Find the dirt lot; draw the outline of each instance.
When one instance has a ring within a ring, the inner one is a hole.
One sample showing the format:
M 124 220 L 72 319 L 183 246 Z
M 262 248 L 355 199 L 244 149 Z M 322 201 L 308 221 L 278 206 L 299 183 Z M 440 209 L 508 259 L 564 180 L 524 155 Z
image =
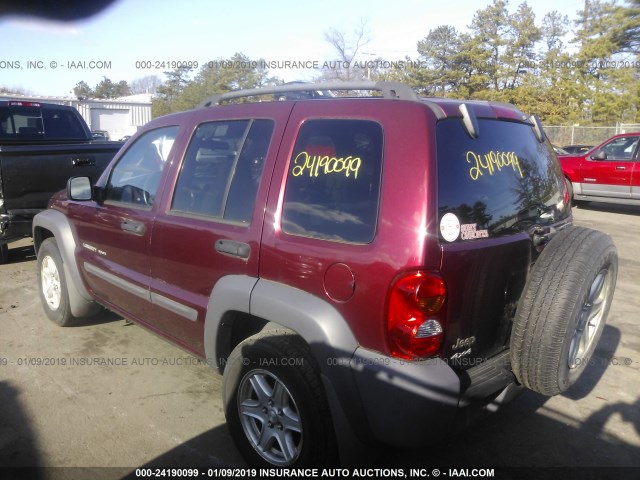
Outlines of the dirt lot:
M 91 467 L 124 467 L 98 471 L 106 478 L 120 478 L 138 467 L 214 467 L 243 465 L 226 428 L 221 406 L 221 378 L 188 354 L 116 316 L 107 313 L 78 328 L 58 328 L 44 316 L 35 291 L 35 261 L 30 240 L 12 247 L 9 265 L 1 265 L 0 322 L 0 466 Z M 640 467 L 640 281 L 640 208 L 618 207 L 593 204 L 574 209 L 576 223 L 610 232 L 619 248 L 620 268 L 616 293 L 609 321 L 592 362 L 579 382 L 565 394 L 550 399 L 527 391 L 501 412 L 489 414 L 461 433 L 418 451 L 384 451 L 378 456 L 377 467 L 426 468 L 564 466 L 597 467 Z M 69 476 L 70 470 L 49 469 L 42 476 Z M 616 479 L 638 474 L 640 470 L 616 470 Z M 98 470 L 73 469 L 96 479 Z

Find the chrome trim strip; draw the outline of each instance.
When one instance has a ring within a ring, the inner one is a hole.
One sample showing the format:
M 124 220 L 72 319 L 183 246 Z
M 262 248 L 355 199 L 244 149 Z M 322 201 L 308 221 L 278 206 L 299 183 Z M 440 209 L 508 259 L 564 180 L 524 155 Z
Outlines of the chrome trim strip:
M 197 321 L 198 311 L 190 307 L 184 305 L 180 303 L 158 294 L 151 292 L 151 299 L 152 303 L 156 304 L 191 321 Z
M 181 316 L 191 321 L 197 321 L 198 314 L 197 310 L 187 306 L 156 293 L 151 293 L 146 289 L 132 283 L 91 264 L 85 262 L 84 267 L 86 271 L 117 287 L 128 291 L 134 295 L 168 310 Z
M 147 301 L 151 301 L 149 290 L 134 284 L 119 277 L 103 270 L 85 261 L 83 265 L 86 271 L 117 287 L 128 291 L 134 295 Z
M 601 196 L 605 197 L 624 198 L 631 198 L 631 185 L 614 185 L 598 183 L 587 183 L 581 185 L 581 193 L 584 195 Z M 576 191 L 575 186 L 574 188 L 574 194 Z

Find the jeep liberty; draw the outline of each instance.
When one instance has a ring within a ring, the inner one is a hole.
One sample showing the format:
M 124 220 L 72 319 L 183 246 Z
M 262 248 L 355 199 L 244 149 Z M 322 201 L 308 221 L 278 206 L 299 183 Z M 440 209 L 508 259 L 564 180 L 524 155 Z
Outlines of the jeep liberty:
M 237 446 L 250 465 L 277 467 L 319 466 L 350 462 L 349 455 L 368 443 L 407 447 L 423 445 L 451 430 L 464 409 L 503 404 L 525 388 L 550 396 L 570 388 L 585 368 L 603 330 L 614 293 L 618 265 L 616 249 L 608 235 L 572 225 L 570 199 L 560 166 L 538 120 L 507 104 L 418 97 L 410 87 L 394 82 L 361 83 L 297 84 L 221 94 L 204 101 L 198 109 L 156 118 L 135 134 L 94 185 L 88 177 L 75 177 L 33 221 L 39 293 L 47 316 L 61 326 L 71 325 L 105 307 L 204 359 L 224 377 L 223 400 L 228 426 Z M 290 98 L 287 91 L 375 91 L 367 97 Z

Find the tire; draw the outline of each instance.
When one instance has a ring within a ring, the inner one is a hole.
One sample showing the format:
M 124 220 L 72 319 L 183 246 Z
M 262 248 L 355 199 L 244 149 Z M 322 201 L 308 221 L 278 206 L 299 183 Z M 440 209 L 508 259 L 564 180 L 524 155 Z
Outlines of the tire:
M 64 266 L 55 238 L 47 238 L 42 243 L 38 251 L 37 262 L 37 283 L 39 287 L 39 295 L 45 312 L 49 319 L 58 325 L 64 327 L 73 325 L 77 323 L 77 319 L 71 314 L 66 279 L 64 273 Z
M 544 249 L 532 270 L 519 303 L 514 321 L 510 344 L 512 369 L 519 382 L 526 387 L 541 394 L 551 396 L 561 393 L 575 383 L 588 364 L 604 328 L 614 293 L 618 267 L 617 250 L 610 237 L 598 231 L 580 227 L 570 227 L 558 233 Z
M 249 465 L 257 467 L 292 468 L 331 466 L 337 463 L 337 447 L 330 412 L 320 377 L 316 369 L 312 355 L 307 346 L 299 337 L 290 332 L 276 329 L 264 331 L 249 338 L 238 345 L 229 356 L 224 373 L 223 400 L 228 427 L 237 447 Z
M 0 247 L 0 264 L 4 264 L 8 263 L 9 255 L 9 251 L 8 244 L 1 244 Z

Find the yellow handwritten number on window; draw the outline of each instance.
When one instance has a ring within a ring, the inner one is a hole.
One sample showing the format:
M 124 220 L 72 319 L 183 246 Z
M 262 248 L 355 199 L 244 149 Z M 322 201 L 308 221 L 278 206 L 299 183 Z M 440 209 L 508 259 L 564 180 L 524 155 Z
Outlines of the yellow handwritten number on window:
M 481 155 L 469 150 L 466 155 L 466 161 L 473 166 L 469 170 L 469 174 L 472 180 L 477 180 L 486 173 L 493 175 L 496 170 L 500 172 L 507 167 L 511 167 L 513 171 L 517 171 L 522 179 L 524 176 L 519 163 L 519 160 L 515 152 L 510 152 L 492 151 L 486 154 Z
M 359 170 L 362 162 L 361 158 L 351 156 L 338 158 L 334 157 L 317 155 L 312 155 L 302 150 L 295 158 L 293 162 L 294 166 L 292 170 L 292 175 L 297 177 L 303 175 L 306 171 L 310 177 L 316 177 L 321 173 L 326 175 L 335 173 L 339 174 L 341 173 L 348 177 L 352 174 L 354 179 L 357 179 Z

